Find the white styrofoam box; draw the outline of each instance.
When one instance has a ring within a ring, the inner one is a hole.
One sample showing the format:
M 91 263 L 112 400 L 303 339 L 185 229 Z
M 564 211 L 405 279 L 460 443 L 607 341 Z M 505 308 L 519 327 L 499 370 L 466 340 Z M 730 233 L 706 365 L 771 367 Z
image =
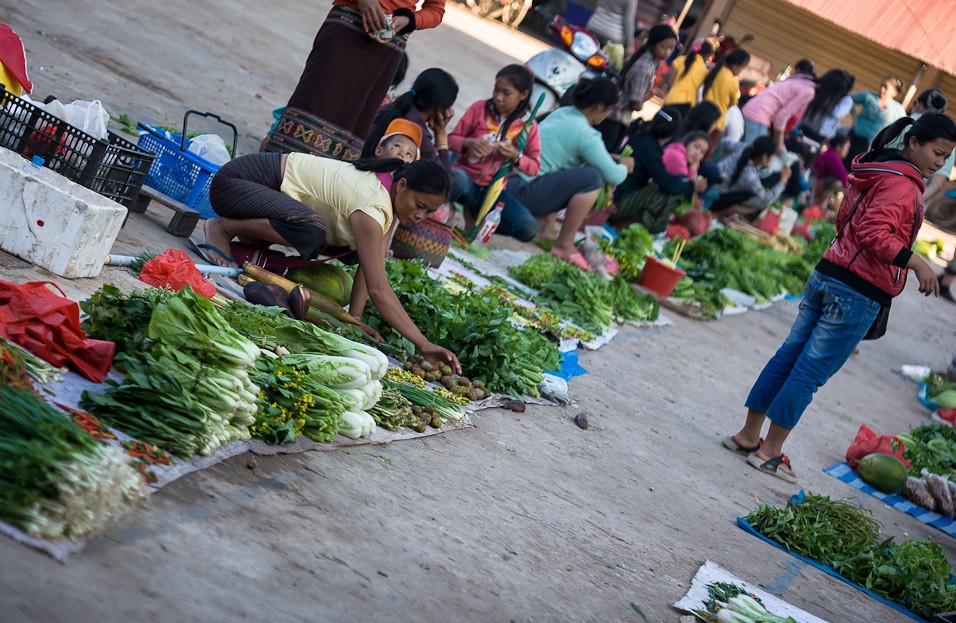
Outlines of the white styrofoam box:
M 100 273 L 127 214 L 125 207 L 76 183 L 49 169 L 32 166 L 30 161 L 7 149 L 0 148 L 0 249 L 37 265 L 65 278 L 95 277 Z

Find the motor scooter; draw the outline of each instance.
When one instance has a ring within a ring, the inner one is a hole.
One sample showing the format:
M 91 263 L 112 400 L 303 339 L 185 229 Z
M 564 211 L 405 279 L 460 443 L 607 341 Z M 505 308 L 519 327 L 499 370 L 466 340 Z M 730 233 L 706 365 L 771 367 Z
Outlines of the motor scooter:
M 559 14 L 550 19 L 548 29 L 557 45 L 534 55 L 525 64 L 535 78 L 531 101 L 536 103 L 541 93 L 546 96 L 540 111 L 547 112 L 560 106 L 562 98 L 582 77 L 592 77 L 604 74 L 614 76 L 616 74 L 607 56 L 602 50 L 597 38 L 585 28 L 567 23 Z

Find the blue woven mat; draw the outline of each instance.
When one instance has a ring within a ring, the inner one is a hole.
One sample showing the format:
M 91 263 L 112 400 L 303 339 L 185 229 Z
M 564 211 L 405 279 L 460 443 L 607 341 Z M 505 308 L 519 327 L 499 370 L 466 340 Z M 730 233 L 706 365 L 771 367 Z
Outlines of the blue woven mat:
M 921 623 L 930 623 L 926 620 L 897 603 L 875 594 L 864 587 L 849 580 L 837 572 L 830 566 L 808 558 L 786 549 L 777 542 L 765 536 L 752 527 L 745 518 L 738 517 L 736 521 L 737 525 L 748 533 L 806 563 L 851 586 L 882 603 L 896 610 L 912 619 Z M 791 499 L 795 503 L 802 501 L 805 492 L 801 491 Z
M 846 462 L 840 462 L 823 469 L 824 472 L 851 486 L 877 498 L 894 508 L 904 512 L 914 517 L 920 521 L 944 532 L 950 536 L 956 538 L 956 521 L 950 519 L 914 503 L 898 494 L 892 495 L 884 493 L 865 483 L 858 475 Z

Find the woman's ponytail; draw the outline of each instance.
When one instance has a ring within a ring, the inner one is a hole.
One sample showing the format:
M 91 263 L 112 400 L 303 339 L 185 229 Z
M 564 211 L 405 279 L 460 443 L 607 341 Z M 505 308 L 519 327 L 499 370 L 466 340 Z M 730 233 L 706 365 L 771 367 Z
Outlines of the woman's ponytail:
M 887 150 L 887 146 L 900 138 L 909 127 L 915 123 L 911 117 L 905 116 L 885 127 L 875 136 L 870 145 L 869 149 L 874 155 L 878 155 Z

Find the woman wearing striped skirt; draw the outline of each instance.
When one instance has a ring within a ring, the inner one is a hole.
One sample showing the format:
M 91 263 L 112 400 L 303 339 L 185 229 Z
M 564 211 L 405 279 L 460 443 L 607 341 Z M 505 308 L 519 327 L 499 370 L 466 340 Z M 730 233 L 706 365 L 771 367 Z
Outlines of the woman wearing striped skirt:
M 449 176 L 438 162 L 418 161 L 407 165 L 398 159 L 372 159 L 349 163 L 302 153 L 282 154 L 266 153 L 241 156 L 223 166 L 214 177 L 210 190 L 211 205 L 220 217 L 205 221 L 206 248 L 211 260 L 222 265 L 234 265 L 230 243 L 236 238 L 252 239 L 296 248 L 302 257 L 310 260 L 329 247 L 347 247 L 357 251 L 359 267 L 355 276 L 348 311 L 360 319 L 369 296 L 385 321 L 416 346 L 422 355 L 432 360 L 449 362 L 460 372 L 459 362 L 453 353 L 428 341 L 411 320 L 388 283 L 384 265 L 389 240 L 396 223 L 407 225 L 418 223 L 446 202 L 450 186 Z

